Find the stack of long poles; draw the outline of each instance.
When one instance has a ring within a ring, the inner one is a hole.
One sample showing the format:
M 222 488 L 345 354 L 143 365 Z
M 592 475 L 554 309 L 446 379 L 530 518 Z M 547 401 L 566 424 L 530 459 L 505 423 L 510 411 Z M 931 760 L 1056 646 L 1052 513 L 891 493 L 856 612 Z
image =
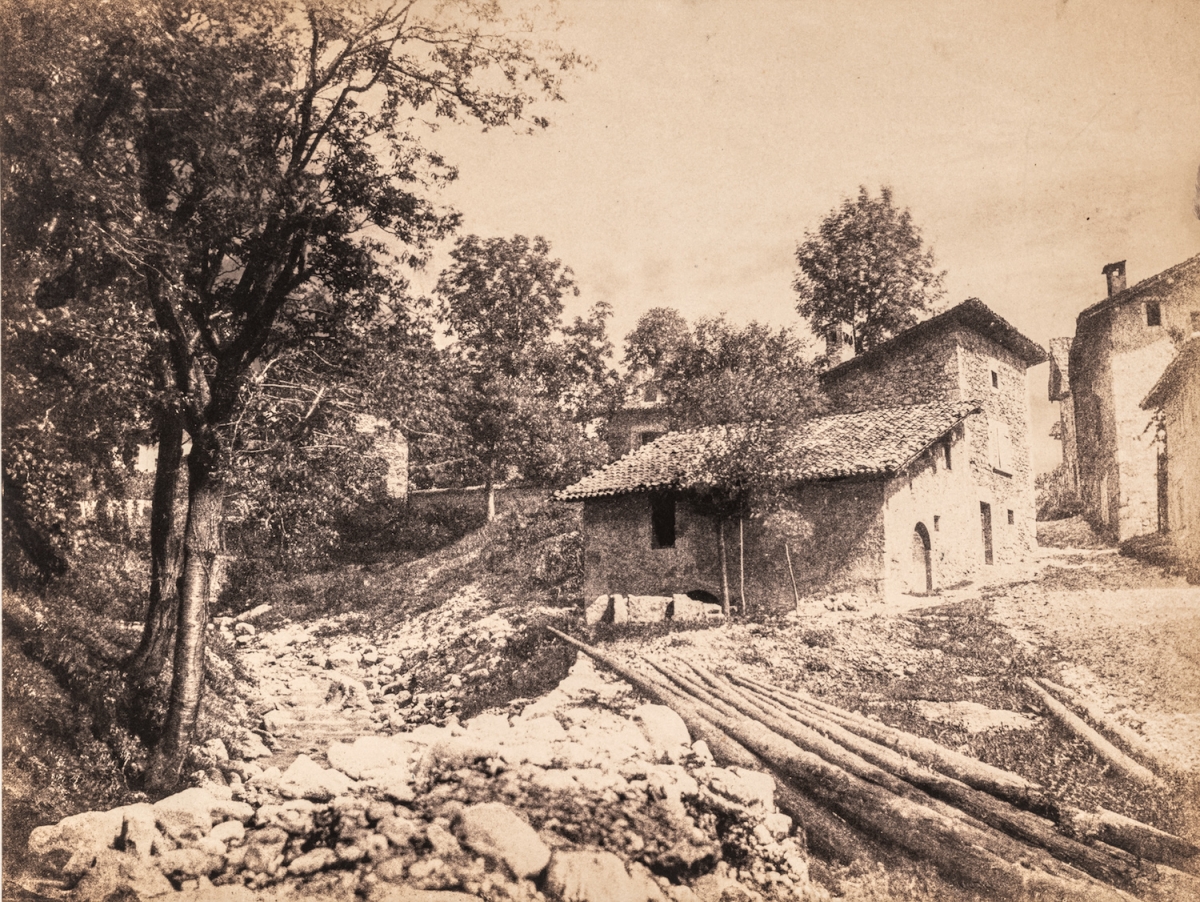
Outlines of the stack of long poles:
M 1182 839 L 1128 819 L 1107 840 L 1136 837 L 1123 848 L 1096 841 L 1096 817 L 1057 804 L 1038 785 L 935 744 L 803 696 L 736 677 L 723 678 L 693 665 L 644 661 L 651 670 L 636 668 L 556 630 L 550 630 L 651 697 L 677 711 L 695 737 L 704 739 L 721 762 L 769 770 L 777 776 L 779 807 L 805 825 L 810 847 L 827 858 L 847 862 L 885 849 L 899 849 L 934 866 L 949 881 L 1010 898 L 1041 897 L 1078 900 L 1127 900 L 1134 883 L 1162 875 L 1146 858 L 1194 871 L 1199 850 Z M 1200 883 L 1183 874 L 1172 874 L 1178 880 L 1200 892 Z M 1080 824 L 1089 825 L 1091 836 L 1079 835 Z

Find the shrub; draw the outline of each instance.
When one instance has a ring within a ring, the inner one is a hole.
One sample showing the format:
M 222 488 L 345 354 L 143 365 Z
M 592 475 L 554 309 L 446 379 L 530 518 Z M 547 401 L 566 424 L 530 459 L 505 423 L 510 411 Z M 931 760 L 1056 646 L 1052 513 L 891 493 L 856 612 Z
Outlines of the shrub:
M 1035 482 L 1037 510 L 1036 515 L 1038 521 L 1060 520 L 1078 515 L 1083 509 L 1075 487 L 1071 483 L 1064 466 L 1061 462 L 1052 471 L 1038 475 Z

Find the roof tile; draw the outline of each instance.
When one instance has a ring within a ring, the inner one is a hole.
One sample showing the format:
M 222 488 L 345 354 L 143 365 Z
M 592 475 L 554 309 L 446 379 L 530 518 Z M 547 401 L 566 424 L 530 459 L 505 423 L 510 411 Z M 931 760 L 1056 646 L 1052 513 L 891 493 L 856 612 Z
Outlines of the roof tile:
M 980 412 L 977 402 L 939 402 L 886 408 L 814 418 L 782 436 L 772 433 L 779 441 L 772 469 L 789 481 L 802 482 L 862 475 L 894 475 L 969 415 Z M 725 450 L 734 449 L 749 427 L 717 426 L 669 433 L 599 469 L 554 496 L 560 502 L 670 488 L 695 488 L 712 482 L 710 462 Z

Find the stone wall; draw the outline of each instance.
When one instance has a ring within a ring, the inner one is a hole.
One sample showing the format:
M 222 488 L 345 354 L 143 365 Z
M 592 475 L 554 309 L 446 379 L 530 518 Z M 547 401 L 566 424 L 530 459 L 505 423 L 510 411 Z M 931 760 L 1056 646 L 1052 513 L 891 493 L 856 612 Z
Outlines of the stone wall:
M 683 496 L 676 499 L 676 532 L 674 548 L 654 548 L 651 523 L 651 498 L 646 492 L 607 498 L 589 499 L 583 503 L 584 577 L 584 598 L 590 600 L 601 594 L 646 595 L 666 595 L 701 590 L 721 598 L 721 585 L 715 520 Z
M 1200 569 L 1200 467 L 1200 378 L 1185 380 L 1181 388 L 1168 399 L 1163 410 L 1167 440 L 1168 464 L 1168 516 L 1169 530 L 1176 547 L 1190 567 Z
M 1150 413 L 1139 406 L 1175 354 L 1174 336 L 1190 334 L 1193 314 L 1200 315 L 1200 285 L 1194 280 L 1182 279 L 1081 315 L 1071 356 L 1072 395 L 1074 399 L 1080 494 L 1086 519 L 1103 534 L 1120 541 L 1158 529 L 1157 448 Z M 1147 323 L 1148 303 L 1159 305 L 1160 325 Z
M 963 400 L 963 388 L 960 382 L 960 368 L 957 356 L 958 343 L 953 329 L 948 328 L 931 335 L 917 347 L 909 348 L 891 355 L 880 355 L 865 363 L 851 364 L 844 369 L 830 371 L 821 383 L 837 411 L 846 411 L 923 403 L 938 400 Z
M 886 536 L 884 593 L 891 595 L 907 592 L 923 593 L 925 589 L 924 562 L 915 550 L 922 529 L 929 542 L 932 587 L 935 592 L 969 579 L 977 578 L 985 566 L 979 495 L 967 457 L 970 440 L 965 423 L 951 435 L 949 468 L 943 445 L 935 446 L 914 462 L 905 477 L 888 481 L 884 518 Z M 1013 557 L 1015 532 L 1007 525 L 1003 510 L 998 519 L 993 509 L 993 537 L 994 561 Z
M 1028 373 L 1024 363 L 1011 352 L 969 330 L 958 332 L 958 355 L 963 398 L 979 401 L 984 412 L 984 417 L 972 417 L 966 424 L 971 470 L 976 489 L 976 502 L 991 505 L 996 564 L 1012 564 L 1030 559 L 1036 547 L 1036 500 L 1031 450 Z M 1007 430 L 1007 456 L 1000 467 L 994 466 L 995 426 L 1000 426 Z M 1012 511 L 1013 524 L 1008 524 L 1008 511 Z

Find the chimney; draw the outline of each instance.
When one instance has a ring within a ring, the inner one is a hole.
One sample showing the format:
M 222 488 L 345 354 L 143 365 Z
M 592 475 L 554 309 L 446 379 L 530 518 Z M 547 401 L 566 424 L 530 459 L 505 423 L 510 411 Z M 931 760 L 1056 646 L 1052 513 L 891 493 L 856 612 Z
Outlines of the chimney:
M 826 335 L 826 355 L 831 365 L 835 366 L 850 359 L 855 356 L 855 346 L 853 330 L 851 324 L 845 321 L 839 321 L 830 327 Z
M 1110 263 L 1103 267 L 1102 272 L 1107 277 L 1108 296 L 1110 298 L 1124 290 L 1126 287 L 1125 265 L 1126 261 L 1122 261 Z

